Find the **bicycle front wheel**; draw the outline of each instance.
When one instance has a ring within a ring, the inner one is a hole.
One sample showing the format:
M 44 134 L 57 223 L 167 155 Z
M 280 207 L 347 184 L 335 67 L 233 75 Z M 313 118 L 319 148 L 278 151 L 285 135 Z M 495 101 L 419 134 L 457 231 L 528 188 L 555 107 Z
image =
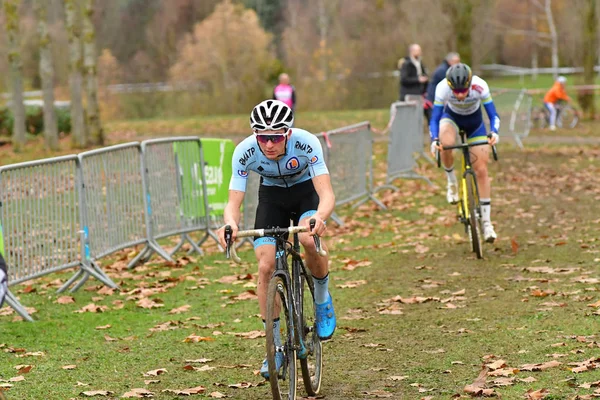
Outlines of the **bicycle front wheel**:
M 579 119 L 574 109 L 570 106 L 565 106 L 561 109 L 557 119 L 557 126 L 565 128 L 574 128 L 577 124 Z
M 269 380 L 274 400 L 296 400 L 297 384 L 296 355 L 293 325 L 292 304 L 288 294 L 286 281 L 279 276 L 275 276 L 269 283 L 267 295 L 266 330 L 266 344 Z M 277 317 L 280 322 L 280 341 L 276 339 L 273 327 Z
M 465 180 L 466 178 L 468 209 L 468 228 L 473 251 L 479 259 L 483 258 L 483 246 L 481 225 L 479 221 L 481 210 L 479 202 L 479 197 L 477 185 L 473 174 L 466 174 Z
M 314 284 L 312 276 L 301 276 L 300 281 L 300 296 L 299 296 L 302 306 L 302 313 L 300 316 L 300 324 L 301 342 L 300 351 L 298 355 L 301 367 L 303 383 L 306 391 L 309 396 L 313 396 L 318 395 L 321 387 L 322 367 L 322 344 L 316 332 L 316 311 L 314 299 Z

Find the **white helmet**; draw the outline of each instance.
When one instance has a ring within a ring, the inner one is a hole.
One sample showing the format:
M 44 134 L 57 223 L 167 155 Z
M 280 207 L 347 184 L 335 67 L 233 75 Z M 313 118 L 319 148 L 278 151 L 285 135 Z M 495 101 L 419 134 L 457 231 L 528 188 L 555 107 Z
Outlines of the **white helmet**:
M 292 109 L 282 101 L 269 99 L 262 102 L 255 106 L 250 115 L 250 125 L 253 130 L 261 131 L 264 130 L 278 130 L 284 128 L 288 129 L 292 127 L 294 121 L 294 117 Z
M 566 77 L 562 76 L 558 76 L 557 80 L 558 82 L 563 84 L 566 83 L 567 80 Z

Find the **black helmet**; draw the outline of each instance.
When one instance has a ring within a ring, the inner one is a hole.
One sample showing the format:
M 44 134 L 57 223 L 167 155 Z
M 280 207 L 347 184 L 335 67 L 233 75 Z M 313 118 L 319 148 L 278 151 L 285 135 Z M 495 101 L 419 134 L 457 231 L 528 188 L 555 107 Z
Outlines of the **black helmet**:
M 472 72 L 469 66 L 463 63 L 459 63 L 452 66 L 448 69 L 446 73 L 446 77 L 448 84 L 452 90 L 462 90 L 470 88 L 472 77 Z

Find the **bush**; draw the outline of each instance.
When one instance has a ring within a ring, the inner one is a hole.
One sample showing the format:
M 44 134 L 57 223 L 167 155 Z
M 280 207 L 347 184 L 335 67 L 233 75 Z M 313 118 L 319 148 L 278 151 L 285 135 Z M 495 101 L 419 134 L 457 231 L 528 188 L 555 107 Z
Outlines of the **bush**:
M 27 132 L 32 135 L 37 135 L 43 133 L 44 127 L 43 108 L 39 106 L 25 106 L 25 120 Z M 14 119 L 11 108 L 5 107 L 0 107 L 0 136 L 11 136 L 13 131 Z M 58 130 L 61 133 L 67 134 L 71 132 L 70 108 L 66 107 L 55 107 L 56 117 L 57 118 Z

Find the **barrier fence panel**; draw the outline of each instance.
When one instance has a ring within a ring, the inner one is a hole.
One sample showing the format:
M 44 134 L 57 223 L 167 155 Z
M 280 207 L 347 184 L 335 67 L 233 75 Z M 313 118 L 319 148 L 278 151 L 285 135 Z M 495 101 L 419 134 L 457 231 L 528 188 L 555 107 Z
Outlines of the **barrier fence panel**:
M 211 225 L 218 226 L 221 224 L 225 207 L 228 200 L 229 183 L 232 175 L 232 159 L 235 146 L 232 140 L 226 139 L 201 138 L 206 163 L 205 167 L 206 181 L 206 185 L 210 209 Z
M 323 134 L 327 144 L 326 159 L 336 199 L 336 206 L 347 204 L 361 199 L 355 206 L 359 205 L 370 199 L 374 201 L 381 209 L 387 208 L 377 199 L 373 195 L 372 189 L 373 175 L 372 167 L 373 159 L 372 145 L 373 140 L 369 121 L 329 131 Z M 331 218 L 337 223 L 343 225 L 342 220 L 334 213 Z
M 531 128 L 532 104 L 532 97 L 526 90 L 522 90 L 514 105 L 510 120 L 509 127 L 510 132 L 513 134 L 516 144 L 522 149 L 524 148 L 522 140 L 528 136 Z
M 91 265 L 84 252 L 83 243 L 81 196 L 81 177 L 78 158 L 73 155 L 16 164 L 0 167 L 0 214 L 4 243 L 4 255 L 8 267 L 9 285 L 13 285 L 54 272 L 75 267 L 80 268 L 71 281 L 83 273 L 90 274 L 109 286 L 117 286 L 100 270 Z M 25 319 L 32 319 L 11 293 L 7 302 Z
M 390 136 L 388 146 L 386 184 L 378 187 L 375 191 L 381 190 L 386 188 L 394 190 L 399 189 L 391 184 L 396 178 L 422 179 L 431 184 L 429 179 L 416 173 L 414 169 L 417 165 L 413 155 L 415 133 L 419 128 L 419 115 L 422 111 L 418 103 L 414 102 L 394 102 L 391 107 L 394 117 L 390 129 Z
M 424 98 L 420 95 L 406 95 L 405 97 L 406 101 L 410 101 L 418 103 L 420 111 L 417 116 L 418 120 L 415 134 L 413 137 L 413 151 L 416 155 L 417 158 L 421 157 L 431 164 L 435 164 L 434 160 L 430 157 L 426 149 L 425 144 L 426 143 L 425 136 L 426 134 L 424 129 L 426 123 L 424 114 L 423 109 Z M 427 133 L 429 130 L 427 128 Z
M 202 177 L 204 173 L 201 144 L 198 137 L 179 137 L 175 138 L 154 139 L 142 142 L 141 146 L 143 167 L 143 176 L 147 205 L 145 215 L 145 220 L 148 240 L 144 249 L 130 263 L 131 268 L 139 262 L 146 262 L 161 247 L 155 240 L 180 234 L 182 238 L 170 254 L 174 254 L 186 242 L 190 243 L 194 251 L 203 252 L 189 236 L 188 232 L 204 230 L 205 234 L 203 241 L 208 237 L 208 204 Z
M 145 219 L 145 211 L 148 206 L 145 194 L 147 193 L 142 175 L 141 147 L 138 141 L 85 152 L 78 155 L 81 168 L 82 181 L 83 213 L 86 253 L 92 261 L 96 260 L 125 248 L 148 243 Z M 159 247 L 155 251 L 168 261 L 172 261 L 169 255 Z M 77 289 L 88 279 L 88 274 L 84 272 L 83 277 L 73 290 Z

